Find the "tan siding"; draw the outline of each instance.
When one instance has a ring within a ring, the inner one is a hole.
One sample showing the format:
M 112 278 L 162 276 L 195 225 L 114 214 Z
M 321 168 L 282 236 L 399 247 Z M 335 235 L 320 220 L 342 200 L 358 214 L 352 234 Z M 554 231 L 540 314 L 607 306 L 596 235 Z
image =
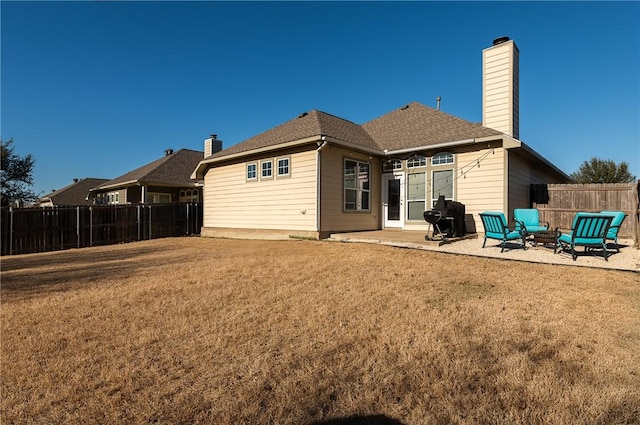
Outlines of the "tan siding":
M 246 167 L 245 162 L 213 168 L 206 172 L 204 185 L 204 227 L 225 228 L 291 230 L 316 231 L 316 160 L 315 149 L 290 155 L 290 177 L 249 182 L 245 181 Z M 274 174 L 277 169 L 274 161 Z
M 321 230 L 325 232 L 340 231 L 375 230 L 381 228 L 380 220 L 381 208 L 380 198 L 381 194 L 381 168 L 380 161 L 375 158 L 371 159 L 366 155 L 329 145 L 321 151 L 322 178 L 321 183 Z M 369 212 L 343 212 L 343 162 L 345 158 L 349 158 L 362 161 L 371 161 L 371 179 L 370 186 L 371 208 Z
M 503 132 L 518 138 L 519 126 L 518 120 L 519 114 L 519 65 L 518 50 L 513 42 L 509 41 L 483 50 L 483 125 Z
M 482 223 L 478 214 L 484 211 L 502 211 L 505 203 L 504 194 L 505 175 L 504 164 L 505 152 L 503 148 L 493 148 L 493 154 L 491 149 L 458 154 L 458 167 L 469 164 L 488 153 L 486 157 L 481 161 L 480 166 L 471 168 L 464 177 L 458 175 L 456 179 L 457 185 L 457 193 L 456 200 L 464 204 L 466 214 L 472 214 L 478 231 L 483 231 Z
M 540 179 L 536 178 L 530 163 L 515 155 L 509 155 L 508 192 L 509 192 L 508 203 L 508 208 L 510 219 L 514 208 L 529 208 L 529 188 L 531 183 L 541 183 Z
M 514 208 L 528 208 L 531 206 L 529 197 L 531 184 L 539 184 L 556 183 L 560 182 L 550 168 L 539 163 L 533 163 L 519 155 L 513 151 L 509 151 L 508 162 L 508 191 L 509 195 L 508 200 L 508 210 L 511 217 Z

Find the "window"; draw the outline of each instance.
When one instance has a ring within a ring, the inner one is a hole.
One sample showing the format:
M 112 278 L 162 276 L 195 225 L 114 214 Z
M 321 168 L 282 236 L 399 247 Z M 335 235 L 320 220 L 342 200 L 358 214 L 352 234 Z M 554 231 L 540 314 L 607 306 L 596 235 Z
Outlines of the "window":
M 115 191 L 117 192 L 108 192 L 106 195 L 108 205 L 109 204 L 119 204 L 119 192 Z
M 394 170 L 398 170 L 402 168 L 402 161 L 398 160 L 388 160 L 390 161 L 385 161 L 383 164 L 383 172 L 389 172 Z
M 288 158 L 279 158 L 277 161 L 277 175 L 278 177 L 282 177 L 289 176 L 290 172 L 289 168 L 290 166 L 290 159 Z
M 199 200 L 199 192 L 196 188 L 192 190 L 181 190 L 179 194 L 179 202 L 198 202 Z
M 452 153 L 440 153 L 432 157 L 431 162 L 432 165 L 436 165 L 453 164 L 454 162 L 454 157 Z
M 255 163 L 249 163 L 246 168 L 247 172 L 246 175 L 246 179 L 249 181 L 253 181 L 257 180 L 257 164 Z
M 344 160 L 344 210 L 349 211 L 370 211 L 370 164 L 366 162 L 362 162 L 351 160 Z
M 150 192 L 147 198 L 149 203 L 154 204 L 167 203 L 171 203 L 171 194 L 169 193 L 156 193 Z
M 426 157 L 421 155 L 417 155 L 417 156 L 412 157 L 407 160 L 407 168 L 414 168 L 419 167 L 426 166 Z
M 261 164 L 261 179 L 269 179 L 273 177 L 273 162 L 272 160 L 268 160 L 266 161 L 262 161 Z
M 426 209 L 425 207 L 426 203 L 426 191 L 425 172 L 419 173 L 408 174 L 407 197 L 407 220 L 424 220 L 423 214 Z
M 445 200 L 454 200 L 453 185 L 453 170 L 451 169 L 444 170 L 434 171 L 432 177 L 432 201 L 434 206 L 438 198 L 442 195 L 445 197 Z

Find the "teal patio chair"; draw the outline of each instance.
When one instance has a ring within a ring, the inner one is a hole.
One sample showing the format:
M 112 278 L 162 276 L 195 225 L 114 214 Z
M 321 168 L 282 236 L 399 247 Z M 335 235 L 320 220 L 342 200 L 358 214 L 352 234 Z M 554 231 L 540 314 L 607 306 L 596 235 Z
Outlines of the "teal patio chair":
M 479 214 L 483 223 L 485 231 L 483 246 L 484 249 L 487 239 L 493 239 L 500 240 L 501 252 L 503 252 L 508 241 L 520 240 L 524 249 L 526 250 L 525 240 L 526 234 L 523 229 L 519 230 L 513 230 L 509 228 L 504 215 L 502 212 L 484 212 Z
M 538 209 L 514 209 L 515 230 L 519 230 L 524 228 L 524 232 L 530 234 L 538 232 L 544 232 L 549 231 L 549 222 L 540 222 L 539 213 Z
M 574 218 L 571 231 L 559 235 L 557 241 L 559 251 L 570 249 L 574 262 L 577 258 L 576 247 L 583 246 L 586 252 L 591 248 L 602 248 L 605 261 L 608 261 L 608 256 L 606 240 L 607 238 L 607 233 L 613 219 L 611 215 L 605 215 L 597 213 L 586 213 L 578 212 Z
M 601 211 L 600 214 L 613 216 L 613 219 L 609 228 L 606 239 L 609 240 L 613 240 L 617 252 L 620 252 L 618 244 L 618 233 L 621 226 L 626 216 L 624 212 L 620 211 Z

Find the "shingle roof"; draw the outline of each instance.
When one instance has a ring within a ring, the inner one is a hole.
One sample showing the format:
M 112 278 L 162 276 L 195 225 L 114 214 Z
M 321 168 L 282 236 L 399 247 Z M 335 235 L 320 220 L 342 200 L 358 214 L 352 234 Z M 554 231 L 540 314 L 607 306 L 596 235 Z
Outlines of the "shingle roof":
M 40 198 L 41 202 L 45 202 L 51 200 L 54 205 L 63 206 L 88 205 L 92 203 L 92 201 L 86 199 L 90 189 L 108 181 L 108 179 L 90 178 L 85 178 L 52 192 Z
M 94 190 L 116 186 L 120 184 L 135 182 L 145 184 L 170 185 L 180 185 L 191 186 L 195 183 L 190 179 L 190 174 L 197 165 L 203 158 L 204 153 L 201 151 L 196 151 L 188 149 L 181 149 L 171 154 L 167 155 L 159 159 L 102 184 L 94 188 Z
M 256 149 L 272 146 L 309 137 L 323 135 L 378 151 L 408 149 L 487 136 L 498 136 L 502 133 L 428 107 L 416 102 L 414 102 L 366 123 L 359 125 L 345 119 L 317 110 L 309 112 L 212 155 L 212 158 L 250 151 Z
M 362 126 L 383 150 L 395 150 L 415 148 L 431 145 L 460 141 L 469 139 L 503 134 L 500 132 L 459 118 L 441 111 L 433 109 L 416 102 L 413 102 L 405 106 L 366 123 Z
M 243 152 L 315 136 L 324 135 L 374 149 L 379 149 L 376 143 L 361 126 L 345 119 L 317 110 L 312 110 L 278 126 L 257 135 L 211 156 L 218 157 Z

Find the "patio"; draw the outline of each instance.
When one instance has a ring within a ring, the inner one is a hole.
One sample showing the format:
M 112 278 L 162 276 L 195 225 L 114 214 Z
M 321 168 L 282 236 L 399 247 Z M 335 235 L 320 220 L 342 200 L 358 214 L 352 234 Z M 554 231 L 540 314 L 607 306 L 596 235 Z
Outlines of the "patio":
M 573 261 L 570 253 L 562 252 L 554 254 L 553 248 L 528 245 L 526 251 L 514 244 L 507 244 L 507 249 L 501 253 L 498 241 L 488 240 L 485 248 L 482 248 L 483 236 L 476 234 L 470 234 L 463 238 L 452 238 L 445 243 L 425 239 L 426 231 L 409 231 L 392 229 L 382 230 L 332 234 L 326 241 L 340 242 L 373 243 L 405 248 L 428 250 L 446 253 L 496 258 L 508 260 L 563 265 L 601 268 L 632 271 L 640 273 L 640 249 L 634 247 L 632 240 L 620 240 L 620 253 L 616 252 L 610 245 L 608 262 L 604 259 L 598 251 L 583 255 L 581 248 L 577 260 Z

